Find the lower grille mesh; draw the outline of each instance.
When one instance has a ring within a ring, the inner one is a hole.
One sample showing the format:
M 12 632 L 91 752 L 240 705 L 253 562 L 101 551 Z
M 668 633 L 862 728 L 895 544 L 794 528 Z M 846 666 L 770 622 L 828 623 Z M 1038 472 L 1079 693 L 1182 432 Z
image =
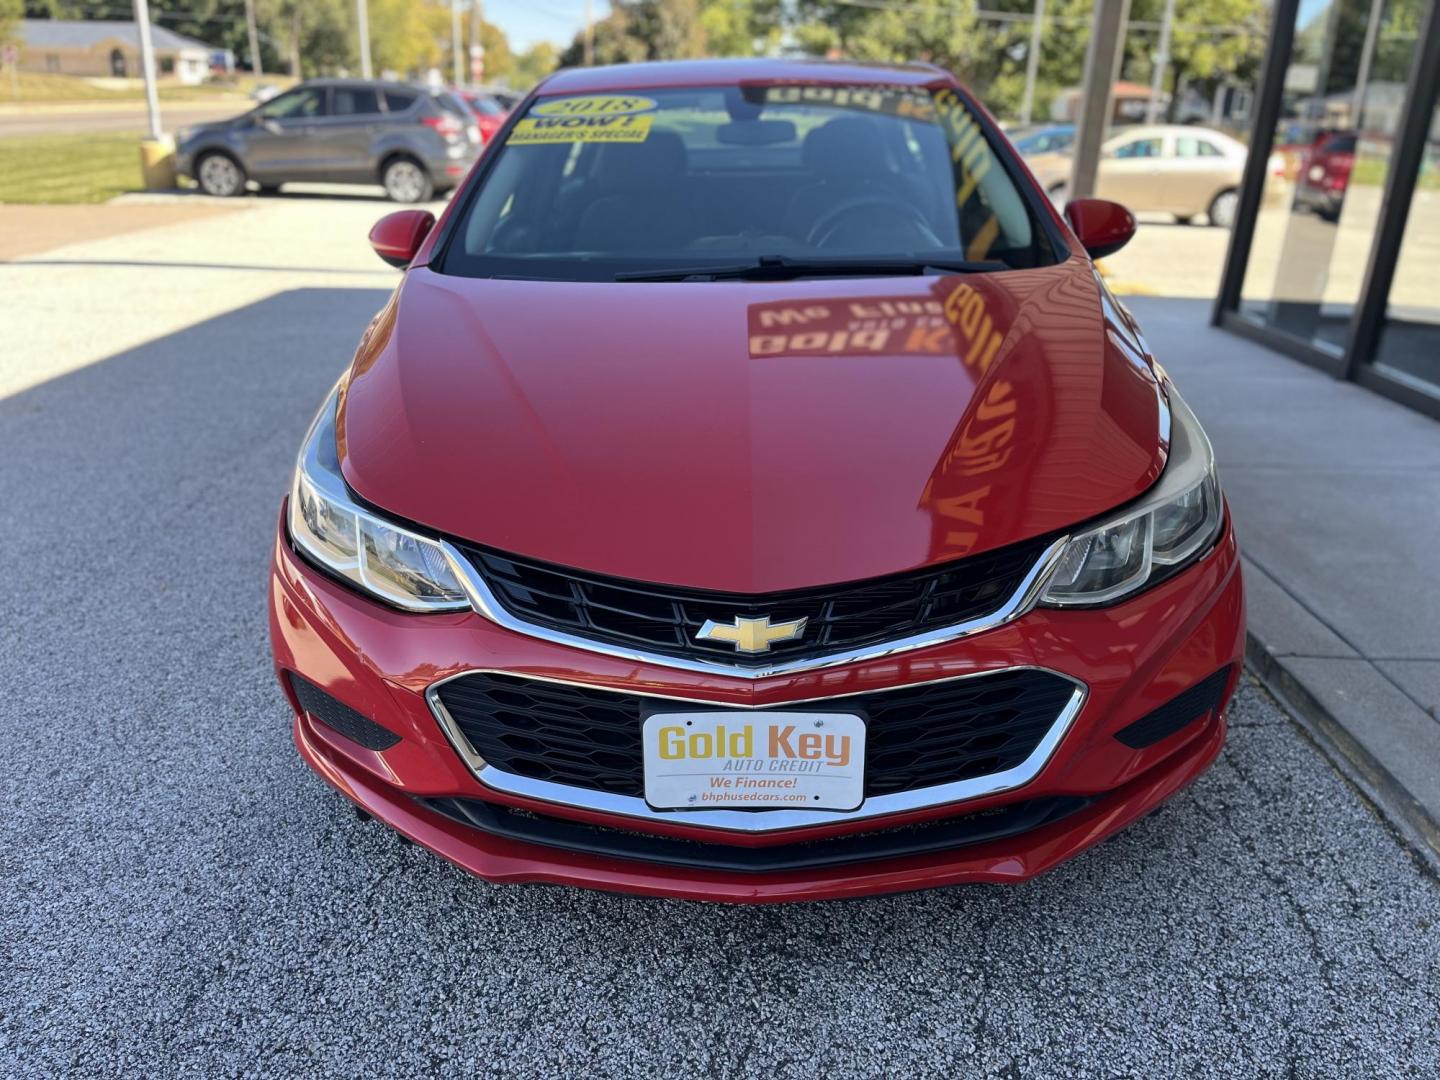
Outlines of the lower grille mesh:
M 1077 689 L 1073 681 L 1038 669 L 1021 669 L 850 696 L 823 703 L 797 703 L 792 708 L 859 712 L 867 718 L 866 797 L 884 795 L 993 774 L 1018 766 L 1033 752 Z M 475 752 L 496 769 L 529 778 L 636 797 L 643 795 L 642 714 L 643 707 L 695 707 L 631 694 L 492 673 L 471 673 L 445 683 L 437 692 L 441 703 Z

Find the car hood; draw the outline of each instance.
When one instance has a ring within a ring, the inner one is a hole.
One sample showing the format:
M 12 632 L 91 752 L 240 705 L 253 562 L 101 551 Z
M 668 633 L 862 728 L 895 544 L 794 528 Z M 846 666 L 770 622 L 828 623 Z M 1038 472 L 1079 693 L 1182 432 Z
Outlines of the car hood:
M 185 139 L 200 134 L 226 131 L 248 126 L 251 122 L 251 113 L 247 112 L 225 120 L 200 122 L 186 125 L 183 130 Z
M 343 474 L 363 500 L 430 530 L 552 563 L 633 579 L 750 594 L 847 581 L 921 567 L 1064 529 L 1137 497 L 1157 479 L 1165 461 L 1165 404 L 1142 345 L 1083 259 L 1056 266 L 986 275 L 781 282 L 577 283 L 462 278 L 414 268 L 365 335 L 342 399 L 337 433 Z

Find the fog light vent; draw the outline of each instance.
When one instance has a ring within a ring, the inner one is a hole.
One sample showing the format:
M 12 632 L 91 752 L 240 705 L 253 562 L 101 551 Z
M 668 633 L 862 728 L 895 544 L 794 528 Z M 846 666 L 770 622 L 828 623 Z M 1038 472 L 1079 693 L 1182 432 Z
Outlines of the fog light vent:
M 1117 732 L 1115 738 L 1133 749 L 1145 749 L 1207 715 L 1217 707 L 1231 673 L 1231 668 L 1226 666 L 1138 720 Z
M 387 749 L 400 741 L 399 736 L 356 711 L 293 672 L 288 672 L 290 683 L 302 708 L 315 719 L 349 739 L 370 750 L 379 751 Z

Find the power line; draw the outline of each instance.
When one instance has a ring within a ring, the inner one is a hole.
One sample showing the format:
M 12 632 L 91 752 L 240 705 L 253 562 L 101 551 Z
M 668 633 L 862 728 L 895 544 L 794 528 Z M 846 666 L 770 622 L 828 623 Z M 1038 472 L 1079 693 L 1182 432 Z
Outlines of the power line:
M 837 5 L 879 11 L 912 11 L 930 10 L 932 6 L 913 0 L 830 0 Z M 1034 19 L 1034 13 L 990 11 L 971 7 L 968 3 L 954 4 L 954 14 L 966 14 L 980 21 L 1003 23 L 1031 23 Z M 1235 35 L 1260 33 L 1260 28 L 1243 24 L 1214 24 L 1172 23 L 1172 30 L 1200 33 L 1229 34 Z M 1087 17 L 1050 15 L 1046 14 L 1045 21 L 1061 26 L 1086 27 L 1093 21 Z M 1133 20 L 1126 23 L 1127 30 L 1136 30 L 1148 33 L 1161 31 L 1162 22 L 1149 20 Z

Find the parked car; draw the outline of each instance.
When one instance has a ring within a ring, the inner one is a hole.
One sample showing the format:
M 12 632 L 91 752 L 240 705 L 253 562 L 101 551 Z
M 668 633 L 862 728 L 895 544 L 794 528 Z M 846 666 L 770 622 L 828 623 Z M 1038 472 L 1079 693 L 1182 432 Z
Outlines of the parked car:
M 502 127 L 513 106 L 506 103 L 496 92 L 482 89 L 459 89 L 454 92 L 466 105 L 473 114 L 483 142 L 487 144 Z
M 748 59 L 565 69 L 551 76 L 437 221 L 424 209 L 390 213 L 369 234 L 376 253 L 405 273 L 305 436 L 275 541 L 268 603 L 275 663 L 304 760 L 363 811 L 481 877 L 713 900 L 778 902 L 1031 878 L 1143 817 L 1205 770 L 1221 749 L 1245 641 L 1240 560 L 1204 431 L 1092 264 L 1130 239 L 1136 219 L 1118 204 L 1087 198 L 1056 212 L 987 113 L 937 68 Z
M 1028 160 L 1038 155 L 1047 154 L 1068 154 L 1072 149 L 1076 128 L 1073 123 L 1045 125 L 1026 129 L 1023 133 L 1018 133 L 1012 137 L 1015 148 Z
M 1296 181 L 1295 202 L 1298 207 L 1312 210 L 1323 219 L 1333 222 L 1338 221 L 1354 165 L 1357 145 L 1357 133 L 1352 131 L 1338 131 L 1326 134 L 1301 155 Z
M 241 116 L 222 122 L 198 125 L 181 132 L 177 141 L 177 171 L 195 180 L 203 192 L 217 196 L 241 195 L 252 180 L 264 192 L 290 182 L 381 184 L 390 198 L 400 202 L 422 202 L 455 186 L 477 159 L 481 139 L 463 104 L 452 96 L 394 82 L 355 80 L 311 80 L 280 94 Z
M 1123 203 L 1132 210 L 1171 213 L 1183 224 L 1204 213 L 1212 226 L 1232 227 L 1238 202 L 1238 190 L 1248 151 L 1246 146 L 1223 132 L 1196 126 L 1142 125 L 1126 128 L 1103 143 L 1096 195 Z M 1068 153 L 1033 155 L 1027 159 L 1045 190 L 1058 202 L 1065 202 L 1073 160 Z M 1283 162 L 1275 155 L 1270 164 L 1272 173 L 1283 174 Z

